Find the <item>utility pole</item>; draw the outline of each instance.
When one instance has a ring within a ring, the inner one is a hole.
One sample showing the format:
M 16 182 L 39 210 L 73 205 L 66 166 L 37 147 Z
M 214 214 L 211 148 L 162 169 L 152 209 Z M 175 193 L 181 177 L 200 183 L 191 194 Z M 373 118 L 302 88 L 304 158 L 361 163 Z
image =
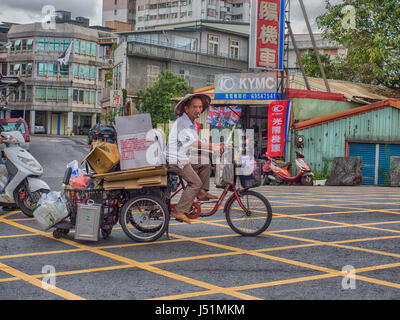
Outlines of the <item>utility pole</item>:
M 308 18 L 303 1 L 304 0 L 299 0 L 299 2 L 308 30 L 316 56 L 320 69 L 321 73 L 325 83 L 326 88 L 328 92 L 331 92 L 326 76 L 320 57 L 316 44 L 312 31 Z
M 297 45 L 290 23 L 290 21 L 286 21 L 286 22 L 289 32 L 290 37 L 293 44 L 293 45 L 299 65 L 300 68 L 304 79 L 307 90 L 311 90 L 306 74 L 304 68 L 299 51 Z

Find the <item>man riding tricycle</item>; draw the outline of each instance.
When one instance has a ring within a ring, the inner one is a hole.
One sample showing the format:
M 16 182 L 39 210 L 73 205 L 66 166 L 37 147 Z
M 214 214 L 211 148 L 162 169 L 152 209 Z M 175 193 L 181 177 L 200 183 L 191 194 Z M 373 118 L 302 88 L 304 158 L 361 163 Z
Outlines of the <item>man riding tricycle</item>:
M 90 175 L 95 179 L 103 180 L 101 185 L 102 195 L 93 201 L 100 201 L 103 206 L 103 212 L 100 227 L 104 238 L 109 236 L 112 228 L 118 221 L 126 235 L 139 242 L 154 241 L 168 231 L 170 217 L 189 224 L 196 219 L 210 216 L 216 213 L 228 193 L 232 192 L 223 208 L 228 225 L 236 232 L 245 236 L 255 236 L 265 231 L 271 223 L 272 209 L 267 199 L 261 194 L 250 189 L 261 185 L 261 163 L 251 159 L 237 161 L 233 161 L 231 142 L 232 135 L 223 143 L 212 143 L 200 141 L 195 120 L 208 108 L 211 100 L 206 94 L 190 94 L 180 101 L 175 109 L 177 118 L 170 132 L 167 146 L 164 151 L 166 161 L 164 165 Z M 209 155 L 204 156 L 205 152 L 210 152 L 218 158 L 215 179 L 223 190 L 219 197 L 210 194 L 210 172 Z M 90 191 L 75 192 L 70 190 L 68 200 L 71 210 L 71 218 L 77 214 L 76 205 L 91 199 Z M 210 212 L 203 212 L 201 206 L 214 206 Z M 174 201 L 178 194 L 182 194 L 178 201 Z M 240 179 L 241 189 L 235 183 Z

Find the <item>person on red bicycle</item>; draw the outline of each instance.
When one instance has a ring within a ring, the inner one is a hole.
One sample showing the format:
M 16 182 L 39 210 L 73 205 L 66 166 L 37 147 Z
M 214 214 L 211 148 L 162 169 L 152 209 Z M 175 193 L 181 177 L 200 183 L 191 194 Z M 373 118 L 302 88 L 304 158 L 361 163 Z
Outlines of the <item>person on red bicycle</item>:
M 193 149 L 204 149 L 209 151 L 222 153 L 224 144 L 213 144 L 201 141 L 197 132 L 196 120 L 201 114 L 210 105 L 211 99 L 208 95 L 198 93 L 186 95 L 176 106 L 175 112 L 178 117 L 173 126 L 170 133 L 166 150 L 166 157 L 169 167 L 169 171 L 175 173 L 188 183 L 177 205 L 172 209 L 171 216 L 190 224 L 190 219 L 185 215 L 191 211 L 192 205 L 196 197 L 201 201 L 206 201 L 218 198 L 209 193 L 211 167 L 209 163 L 204 163 L 193 160 L 192 153 Z

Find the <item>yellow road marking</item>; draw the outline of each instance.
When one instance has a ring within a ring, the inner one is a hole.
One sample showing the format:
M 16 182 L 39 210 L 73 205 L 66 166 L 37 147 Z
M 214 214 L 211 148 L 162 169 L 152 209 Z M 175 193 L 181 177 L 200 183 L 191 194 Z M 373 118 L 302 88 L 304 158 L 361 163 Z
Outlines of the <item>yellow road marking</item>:
M 44 290 L 69 300 L 84 300 L 83 298 L 77 295 L 71 293 L 62 289 L 55 287 L 54 288 L 48 287 L 47 288 L 43 287 L 43 283 L 39 280 L 34 277 L 31 276 L 18 270 L 6 265 L 5 264 L 0 262 L 0 270 L 16 277 L 35 286 L 43 289 Z

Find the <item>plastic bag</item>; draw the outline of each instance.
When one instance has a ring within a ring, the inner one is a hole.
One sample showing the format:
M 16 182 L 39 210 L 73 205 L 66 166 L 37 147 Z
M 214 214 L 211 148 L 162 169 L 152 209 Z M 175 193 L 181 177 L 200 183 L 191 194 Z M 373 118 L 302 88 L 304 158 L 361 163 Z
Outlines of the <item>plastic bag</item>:
M 44 230 L 47 230 L 63 220 L 68 216 L 68 210 L 65 203 L 61 197 L 61 193 L 53 191 L 47 194 L 43 194 L 38 203 L 38 204 L 33 212 L 35 218 Z
M 74 160 L 68 164 L 67 167 L 68 168 L 72 168 L 71 178 L 72 177 L 77 176 L 79 173 L 79 165 L 77 160 Z
M 71 177 L 69 184 L 71 188 L 76 189 L 84 189 L 88 188 L 91 183 L 91 178 L 81 173 L 79 173 L 79 174 L 73 177 Z

